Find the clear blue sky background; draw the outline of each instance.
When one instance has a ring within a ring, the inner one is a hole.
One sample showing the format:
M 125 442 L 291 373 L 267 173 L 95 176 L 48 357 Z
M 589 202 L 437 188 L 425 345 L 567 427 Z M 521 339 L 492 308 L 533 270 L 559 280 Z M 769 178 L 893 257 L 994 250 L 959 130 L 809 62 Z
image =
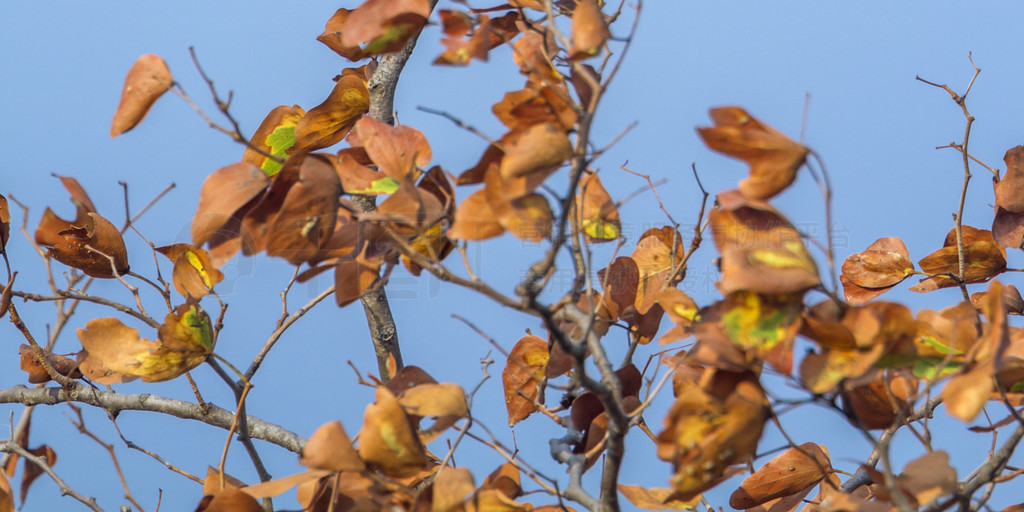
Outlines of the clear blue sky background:
M 915 75 L 963 90 L 973 73 L 968 51 L 983 70 L 967 102 L 976 121 L 969 146 L 973 155 L 998 168 L 1005 150 L 1023 142 L 1020 4 L 1004 2 L 972 6 L 954 2 L 649 2 L 645 4 L 635 45 L 599 113 L 595 142 L 605 144 L 636 120 L 639 124 L 596 164 L 613 197 L 622 198 L 645 184 L 618 169 L 621 164 L 666 182 L 658 189 L 674 217 L 686 226 L 695 220 L 700 196 L 688 167 L 694 161 L 711 192 L 733 188 L 747 168 L 704 149 L 693 128 L 708 124 L 707 108 L 735 103 L 790 136 L 799 136 L 807 93 L 806 143 L 822 155 L 834 180 L 838 257 L 858 252 L 880 236 L 902 236 L 915 261 L 941 246 L 957 204 L 962 172 L 958 153 L 934 148 L 963 138 L 964 117 L 945 92 L 915 81 Z M 178 187 L 136 226 L 157 245 L 186 241 L 200 186 L 209 173 L 240 158 L 243 148 L 209 128 L 182 100 L 170 95 L 162 99 L 139 128 L 113 141 L 107 133 L 126 71 L 141 53 L 164 56 L 175 77 L 204 109 L 215 110 L 187 54 L 191 45 L 222 92 L 235 91 L 232 109 L 248 135 L 277 104 L 314 106 L 323 100 L 346 62 L 315 40 L 334 9 L 358 4 L 257 2 L 167 3 L 4 2 L 0 7 L 0 139 L 5 157 L 0 165 L 0 192 L 30 204 L 28 227 L 33 230 L 46 205 L 67 218 L 73 211 L 54 173 L 77 177 L 104 215 L 121 224 L 124 208 L 118 180 L 128 182 L 133 212 L 173 181 Z M 375 369 L 361 309 L 325 304 L 291 330 L 267 359 L 248 401 L 250 413 L 308 436 L 318 425 L 339 418 L 354 435 L 373 390 L 358 387 L 346 359 L 365 371 Z M 544 333 L 537 320 L 505 311 L 476 295 L 396 270 L 390 289 L 406 362 L 469 389 L 480 379 L 480 359 L 492 351 L 485 341 L 448 315 L 454 312 L 471 319 L 508 348 L 528 329 Z M 451 112 L 496 138 L 503 131 L 488 109 L 506 92 L 523 86 L 506 48 L 493 51 L 491 63 L 474 63 L 469 69 L 432 67 L 440 31 L 429 26 L 401 81 L 396 105 L 400 121 L 426 132 L 436 163 L 457 174 L 476 162 L 486 143 L 441 119 L 415 110 L 420 105 Z M 271 331 L 281 309 L 278 293 L 292 273 L 286 263 L 259 256 L 230 262 L 220 293 L 231 304 L 216 352 L 245 367 Z M 105 451 L 73 429 L 63 406 L 36 411 L 32 442 L 54 445 L 61 460 L 55 469 L 74 487 L 112 510 L 125 501 Z M 225 433 L 205 425 L 128 411 L 118 421 L 127 437 L 198 476 L 218 461 Z M 191 510 L 201 497 L 198 486 L 116 442 L 134 496 L 152 511 L 163 488 L 162 510 Z M 850 469 L 869 451 L 866 442 L 831 411 L 809 408 L 782 416 L 784 424 L 796 440 L 826 443 L 837 465 Z M 543 248 L 505 238 L 469 248 L 478 273 L 508 293 Z M 967 434 L 941 410 L 933 423 L 936 447 L 949 450 L 962 477 L 984 458 L 991 438 L 983 434 Z M 822 200 L 810 177 L 802 173 L 794 186 L 774 203 L 814 236 L 824 236 Z M 631 436 L 622 482 L 666 487 L 671 466 L 654 459 L 652 444 L 638 432 Z M 547 440 L 563 433 L 538 416 L 516 427 L 515 438 L 527 459 L 554 477 L 563 475 L 547 456 Z M 474 413 L 510 444 L 500 386 L 501 357 L 474 403 Z M 18 233 L 8 246 L 20 287 L 44 291 L 43 266 Z M 666 223 L 649 193 L 642 193 L 622 209 L 630 245 L 644 229 Z M 704 306 L 715 299 L 711 242 L 694 262 L 683 287 Z M 0 388 L 24 382 L 15 353 L 22 337 L 6 322 L 0 323 Z M 967 223 L 990 227 L 992 195 L 987 171 L 978 168 L 968 198 Z M 25 511 L 78 508 L 44 477 L 33 487 Z M 495 453 L 467 441 L 455 460 L 473 468 L 479 480 L 502 461 Z M 232 397 L 208 367 L 192 372 L 209 401 L 231 408 Z M 183 379 L 166 383 L 124 385 L 117 389 L 189 399 L 192 393 Z M 84 306 L 57 343 L 61 353 L 80 350 L 73 329 L 111 311 Z M 275 477 L 301 470 L 293 454 L 260 443 L 265 460 Z M 913 301 L 913 309 L 953 304 L 958 293 L 946 290 L 925 297 L 898 290 L 885 298 Z M 37 338 L 53 320 L 51 304 L 21 306 Z M 153 259 L 139 238 L 129 234 L 132 268 L 153 276 Z M 257 480 L 240 446 L 232 446 L 228 472 L 250 483 Z M 906 434 L 897 438 L 896 467 L 922 453 L 920 445 Z M 88 426 L 111 442 L 117 440 L 104 414 L 87 414 Z M 295 287 L 289 305 L 300 305 L 330 283 Z M 91 291 L 130 301 L 120 284 L 103 282 Z M 669 403 L 667 395 L 646 417 L 657 433 Z M 784 444 L 775 428 L 768 428 L 760 446 L 764 451 Z M 732 487 L 708 493 L 713 504 L 725 507 Z M 2 406 L 0 417 L 19 416 L 21 407 Z M 610 335 L 611 352 L 621 355 L 624 342 Z M 991 502 L 998 508 L 1014 502 L 1005 492 Z M 610 256 L 611 247 L 596 250 L 597 261 Z M 1020 254 L 1012 253 L 1009 266 L 1022 267 Z M 776 379 L 775 393 L 793 395 Z

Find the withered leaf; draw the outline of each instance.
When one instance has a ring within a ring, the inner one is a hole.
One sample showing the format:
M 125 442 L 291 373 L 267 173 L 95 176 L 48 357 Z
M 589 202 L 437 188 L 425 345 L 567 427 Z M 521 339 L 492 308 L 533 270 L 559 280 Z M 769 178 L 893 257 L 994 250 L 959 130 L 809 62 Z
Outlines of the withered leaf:
M 110 278 L 127 273 L 129 269 L 127 250 L 119 230 L 105 218 L 94 212 L 86 212 L 80 209 L 78 218 L 73 222 L 62 220 L 47 207 L 35 233 L 36 242 L 40 245 L 48 248 L 47 255 L 92 277 Z
M 260 168 L 250 163 L 239 162 L 218 169 L 207 177 L 201 188 L 197 210 L 192 220 L 191 233 L 193 244 L 197 246 L 208 244 L 211 249 L 211 261 L 214 267 L 219 267 L 225 263 L 241 248 L 240 237 L 242 220 L 247 212 L 255 205 L 270 183 L 268 178 Z
M 702 386 L 694 382 L 681 391 L 665 420 L 665 430 L 657 437 L 659 458 L 672 462 L 675 472 L 671 479 L 674 489 L 671 498 L 682 501 L 689 500 L 726 478 L 729 466 L 748 461 L 754 455 L 768 412 L 765 394 L 754 374 L 749 372 L 737 373 L 712 370 L 714 374 Z
M 226 487 L 212 496 L 205 496 L 196 509 L 196 512 L 261 512 L 264 510 L 257 500 L 237 488 L 231 487 Z
M 611 35 L 601 11 L 601 4 L 596 0 L 578 0 L 572 15 L 572 47 L 569 51 L 570 58 L 587 58 L 596 55 L 607 40 Z
M 337 306 L 342 307 L 359 299 L 365 291 L 371 288 L 376 283 L 380 276 L 380 267 L 353 259 L 346 259 L 338 262 L 335 267 L 335 295 Z
M 738 290 L 749 290 L 767 294 L 775 294 L 799 292 L 820 284 L 817 267 L 803 243 L 799 233 L 793 226 L 778 210 L 764 202 L 748 199 L 735 190 L 719 193 L 717 200 L 718 206 L 710 212 L 710 223 L 715 244 L 721 254 L 722 281 L 717 284 L 723 295 Z
M 352 11 L 344 8 L 339 8 L 326 23 L 324 31 L 316 39 L 343 57 L 354 62 L 365 58 L 366 56 L 362 49 L 357 45 L 345 46 L 342 41 L 342 30 L 349 16 Z
M 886 375 L 879 371 L 878 377 L 867 384 L 855 387 L 844 391 L 842 395 L 844 412 L 857 419 L 864 428 L 871 429 L 889 428 L 899 417 L 900 412 L 906 406 L 912 383 L 907 379 L 899 375 Z
M 292 158 L 286 167 L 295 165 L 298 179 L 289 187 L 279 207 L 267 224 L 266 251 L 269 256 L 282 257 L 294 266 L 313 259 L 329 241 L 335 227 L 341 190 L 341 184 L 329 160 L 318 154 L 310 154 Z
M 19 347 L 20 361 L 20 368 L 28 374 L 28 382 L 34 384 L 49 382 L 51 378 L 46 369 L 39 360 L 34 349 L 29 345 L 23 344 Z M 77 379 L 83 377 L 78 368 L 78 362 L 70 358 L 41 349 L 49 365 L 59 374 L 72 379 Z
M 538 26 L 534 25 L 532 30 L 525 30 L 522 35 L 513 45 L 513 57 L 522 74 L 527 76 L 530 81 L 541 83 L 550 83 L 555 84 L 563 82 L 563 76 L 551 61 L 559 52 L 553 33 Z
M 316 430 L 303 448 L 299 463 L 308 468 L 332 471 L 362 471 L 365 466 L 343 426 L 338 420 L 323 425 Z
M 306 112 L 297 105 L 290 106 L 282 105 L 272 109 L 264 119 L 250 140 L 250 144 L 279 159 L 283 160 L 287 158 L 287 152 L 296 143 L 295 128 L 299 120 Z M 260 167 L 267 176 L 272 177 L 279 172 L 283 164 L 279 161 L 260 153 L 251 147 L 247 147 L 241 161 Z
M 308 111 L 300 118 L 294 130 L 296 142 L 292 150 L 293 154 L 298 151 L 309 151 L 329 147 L 341 141 L 358 120 L 369 108 L 369 94 L 366 88 L 366 78 L 357 70 L 347 69 L 340 77 L 326 100 Z
M 649 510 L 696 510 L 702 500 L 700 494 L 688 500 L 679 500 L 672 497 L 674 490 L 667 488 L 646 488 L 634 485 L 618 484 L 618 490 L 624 496 L 636 507 Z
M 44 470 L 38 465 L 26 462 L 24 466 L 20 488 L 19 501 L 24 504 L 29 489 L 36 479 L 44 474 Z M 42 445 L 28 450 L 31 454 L 44 459 L 48 465 L 52 467 L 57 463 L 58 459 L 54 450 L 49 445 Z
M 568 159 L 573 156 L 574 152 L 572 145 L 562 128 L 552 123 L 537 123 L 519 132 L 513 132 L 508 138 L 503 138 L 505 154 L 499 168 L 501 177 L 506 180 L 530 174 L 536 174 L 546 176 L 557 169 Z
M 427 460 L 424 449 L 415 433 L 415 427 L 393 394 L 384 387 L 378 387 L 376 393 L 376 402 L 367 406 L 364 416 L 363 426 L 359 434 L 359 444 L 358 451 L 361 459 L 369 465 L 378 468 L 387 475 L 395 477 L 404 477 L 414 475 L 425 467 Z
M 621 232 L 621 223 L 617 206 L 604 187 L 596 173 L 586 173 L 580 180 L 580 192 L 576 195 L 580 227 L 587 240 L 592 243 L 606 242 L 618 239 Z
M 114 115 L 110 131 L 111 137 L 115 137 L 135 127 L 146 115 L 151 107 L 161 95 L 173 86 L 174 80 L 164 60 L 157 55 L 145 54 L 138 58 L 127 74 L 121 96 L 120 102 Z
M 180 243 L 156 248 L 156 250 L 170 259 L 174 264 L 172 278 L 176 290 L 186 298 L 190 297 L 198 299 L 212 292 L 214 285 L 222 280 L 224 276 L 222 272 L 213 266 L 209 253 L 203 249 L 190 244 Z
M 366 54 L 376 54 L 392 52 L 401 49 L 410 38 L 416 35 L 426 22 L 431 10 L 431 4 L 426 0 L 368 0 L 356 9 L 352 10 L 339 28 L 341 32 L 340 43 L 342 47 L 349 48 L 365 44 L 363 49 Z
M 731 495 L 729 505 L 735 509 L 748 509 L 775 499 L 797 493 L 809 488 L 827 476 L 832 470 L 828 453 L 823 447 L 814 443 L 805 443 L 797 447 L 788 449 L 764 465 L 755 472 L 744 479 L 738 490 Z
M 895 237 L 886 237 L 878 239 L 861 252 L 847 257 L 843 264 L 841 279 L 844 286 L 845 297 L 848 302 L 855 305 L 863 304 L 901 282 L 914 272 L 914 267 L 909 258 L 909 254 L 903 241 Z
M 735 158 L 745 161 L 750 169 L 750 175 L 739 183 L 739 191 L 748 198 L 762 200 L 773 197 L 792 184 L 795 179 L 797 170 L 803 165 L 809 150 L 781 133 L 762 123 L 740 108 L 731 106 L 711 109 L 710 115 L 716 127 L 699 128 L 698 132 L 709 148 Z
M 534 402 L 541 399 L 540 383 L 544 378 L 546 365 L 549 359 L 548 344 L 546 340 L 536 336 L 528 335 L 520 339 L 513 347 L 509 354 L 502 375 L 502 379 L 509 424 L 511 426 L 521 421 L 537 410 Z
M 991 231 L 978 229 L 967 225 L 962 225 L 962 233 L 965 266 L 964 275 L 966 283 L 985 282 L 1006 270 L 1006 250 L 996 243 Z M 918 265 L 925 274 L 959 274 L 959 264 L 958 247 L 955 227 L 946 236 L 943 247 L 920 260 Z M 956 280 L 946 275 L 938 275 L 925 279 L 909 289 L 916 292 L 926 292 L 942 288 L 957 286 Z
M 486 190 L 480 189 L 466 197 L 459 205 L 455 213 L 454 222 L 447 232 L 448 237 L 457 240 L 483 240 L 501 235 L 505 230 L 496 219 L 487 197 Z
M 424 168 L 431 162 L 431 149 L 424 135 L 419 131 L 407 126 L 393 126 L 369 117 L 364 117 L 355 123 L 354 131 L 369 157 L 384 175 L 400 183 L 408 176 L 419 178 L 418 168 Z
M 928 453 L 908 463 L 905 467 L 903 473 L 896 478 L 896 486 L 910 495 L 917 504 L 925 505 L 940 497 L 956 491 L 958 482 L 956 470 L 949 463 L 949 455 L 945 452 L 940 450 Z
M 6 245 L 10 235 L 10 214 L 7 198 L 0 193 L 0 254 L 5 252 Z
M 635 304 L 638 313 L 645 314 L 655 305 L 658 295 L 663 290 L 676 285 L 686 275 L 681 270 L 685 253 L 682 243 L 682 235 L 675 229 L 670 226 L 649 229 L 642 234 L 631 256 L 639 269 L 639 282 Z
M 442 512 L 457 511 L 467 497 L 472 493 L 476 487 L 470 470 L 466 468 L 443 467 L 434 478 L 431 512 Z
M 1005 152 L 1004 161 L 1006 165 L 1006 171 L 1001 180 L 994 182 L 995 204 L 995 214 L 992 230 L 994 240 L 1002 247 L 1020 247 L 1024 241 L 1024 168 L 1024 146 L 1017 146 Z

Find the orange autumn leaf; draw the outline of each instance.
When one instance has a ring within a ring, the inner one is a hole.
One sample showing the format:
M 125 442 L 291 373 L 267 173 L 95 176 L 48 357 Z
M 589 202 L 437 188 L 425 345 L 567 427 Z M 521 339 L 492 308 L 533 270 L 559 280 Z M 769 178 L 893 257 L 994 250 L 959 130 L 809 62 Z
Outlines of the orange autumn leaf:
M 82 373 L 94 381 L 104 384 L 127 382 L 139 377 L 148 383 L 173 379 L 194 368 L 206 360 L 212 351 L 216 341 L 214 332 L 208 315 L 194 303 L 180 305 L 168 314 L 158 331 L 158 339 L 155 343 L 139 336 L 138 330 L 125 325 L 115 318 L 101 318 L 92 320 L 82 329 L 78 329 L 78 335 L 84 350 L 79 356 Z
M 795 179 L 797 170 L 803 165 L 809 150 L 776 130 L 762 123 L 739 107 L 719 107 L 711 110 L 710 115 L 716 126 L 707 128 L 699 128 L 698 132 L 708 147 L 723 154 L 745 161 L 750 169 L 750 175 L 739 183 L 739 190 L 745 196 L 752 199 L 764 200 L 773 197 L 791 185 Z
M 221 168 L 215 171 L 206 178 L 200 191 L 198 206 L 192 220 L 191 233 L 193 244 L 196 246 L 209 245 L 212 265 L 217 268 L 226 263 L 241 247 L 240 235 L 242 219 L 258 202 L 270 182 L 265 173 L 258 167 L 250 163 L 239 162 Z
M 621 231 L 621 223 L 617 206 L 601 183 L 599 176 L 595 173 L 586 173 L 581 178 L 579 186 L 580 190 L 576 197 L 580 228 L 589 242 L 596 243 L 611 241 L 619 238 Z
M 362 71 L 354 69 L 345 69 L 325 101 L 309 110 L 299 120 L 294 129 L 295 146 L 292 151 L 306 150 L 310 151 L 331 146 L 342 140 L 360 117 L 369 110 L 369 93 L 366 87 L 366 80 Z
M 414 426 L 394 395 L 384 387 L 377 387 L 375 403 L 368 405 L 365 411 L 363 425 L 359 435 L 359 456 L 368 465 L 381 470 L 384 474 L 399 478 L 414 475 L 426 467 L 427 457 L 423 447 L 416 435 Z
M 722 280 L 717 284 L 723 295 L 738 290 L 749 290 L 767 294 L 793 293 L 803 291 L 820 284 L 817 266 L 804 245 L 799 232 L 777 209 L 764 202 L 747 198 L 737 191 L 729 191 L 718 194 L 717 199 L 718 206 L 711 211 L 710 218 L 713 240 L 721 255 Z
M 340 8 L 329 19 L 325 24 L 325 29 L 316 39 L 341 56 L 354 62 L 362 59 L 366 57 L 365 52 L 357 45 L 345 45 L 342 40 L 342 30 L 345 26 L 348 18 L 352 11 L 350 9 Z
M 842 394 L 844 412 L 858 420 L 861 426 L 868 429 L 875 429 L 888 428 L 899 418 L 900 413 L 907 405 L 907 401 L 916 386 L 916 380 L 909 379 L 899 374 L 888 374 L 878 371 L 878 377 L 866 384 L 848 389 Z
M 367 154 L 382 174 L 398 182 L 411 175 L 414 180 L 419 177 L 418 169 L 427 167 L 431 159 L 431 149 L 424 135 L 419 131 L 407 126 L 393 126 L 370 117 L 364 117 L 355 123 L 353 131 L 361 143 Z
M 226 487 L 213 495 L 204 496 L 195 510 L 198 512 L 262 512 L 264 509 L 257 500 L 239 489 L 232 487 Z
M 903 471 L 896 479 L 896 486 L 912 498 L 911 504 L 924 505 L 932 502 L 939 497 L 953 493 L 957 490 L 958 485 L 957 472 L 949 463 L 949 455 L 945 452 L 937 449 L 907 463 Z
M 114 115 L 110 131 L 111 137 L 115 137 L 135 127 L 146 115 L 152 106 L 173 84 L 174 80 L 164 60 L 157 55 L 145 54 L 138 58 L 127 74 L 121 96 L 120 102 Z
M 335 298 L 338 306 L 342 307 L 351 303 L 358 299 L 377 282 L 380 276 L 380 270 L 379 266 L 359 261 L 355 259 L 345 259 L 338 262 L 335 266 Z
M 516 22 L 519 18 L 519 12 L 510 12 L 496 18 L 491 18 L 486 15 L 480 15 L 476 29 L 472 31 L 472 21 L 468 15 L 459 11 L 441 10 L 440 13 L 445 37 L 440 40 L 447 48 L 432 62 L 437 65 L 465 66 L 473 59 L 486 61 L 490 50 L 513 39 L 519 32 Z
M 468 468 L 462 468 L 444 467 L 435 475 L 432 492 L 431 512 L 448 512 L 462 510 L 461 506 L 465 500 L 476 488 L 472 474 Z
M 554 123 L 539 123 L 528 127 L 520 132 L 513 132 L 508 137 L 503 139 L 505 154 L 501 161 L 499 171 L 502 178 L 508 180 L 530 174 L 546 176 L 557 169 L 574 154 L 572 145 L 562 128 Z
M 578 115 L 572 104 L 564 85 L 544 85 L 529 81 L 524 88 L 506 93 L 500 102 L 493 105 L 492 110 L 497 118 L 514 134 L 534 125 L 544 123 L 552 123 L 566 131 L 572 130 L 577 122 Z M 505 141 L 513 140 L 511 136 L 507 134 Z
M 624 496 L 636 507 L 649 510 L 696 510 L 701 501 L 700 494 L 687 500 L 679 500 L 672 497 L 674 490 L 667 488 L 646 488 L 634 485 L 618 484 L 618 490 Z
M 729 466 L 749 461 L 754 456 L 764 424 L 768 417 L 767 398 L 755 375 L 749 372 L 737 373 L 708 369 L 714 373 L 701 384 L 690 382 L 681 390 L 665 420 L 665 429 L 657 436 L 659 458 L 672 462 L 674 470 L 671 480 L 674 490 L 670 498 L 683 501 L 689 500 L 728 477 Z
M 350 12 L 340 27 L 340 45 L 346 49 L 362 45 L 364 53 L 372 55 L 397 51 L 425 25 L 431 10 L 431 4 L 426 0 L 368 0 Z
M 480 189 L 463 199 L 456 210 L 453 223 L 446 233 L 448 237 L 457 240 L 484 240 L 501 235 L 505 230 L 496 219 L 487 197 L 486 190 Z
M 1006 172 L 1000 180 L 994 182 L 995 208 L 995 217 L 993 221 L 992 232 L 994 240 L 1003 248 L 1020 247 L 1024 241 L 1024 146 L 1016 146 L 1005 153 Z
M 847 257 L 843 264 L 840 278 L 843 284 L 845 297 L 850 304 L 857 305 L 863 304 L 898 284 L 915 271 L 909 258 L 909 254 L 903 241 L 895 237 L 886 237 L 878 239 L 861 252 Z
M 682 242 L 682 234 L 670 226 L 649 229 L 642 234 L 631 256 L 636 263 L 639 273 L 639 280 L 635 305 L 638 313 L 645 314 L 655 305 L 658 294 L 665 289 L 676 286 L 686 274 L 681 270 L 685 253 Z
M 558 84 L 564 80 L 563 76 L 551 61 L 560 51 L 555 39 L 553 32 L 538 25 L 533 25 L 530 30 L 526 30 L 513 45 L 513 57 L 522 74 L 527 76 L 529 81 L 550 84 Z
M 962 225 L 962 235 L 964 258 L 964 276 L 966 283 L 974 283 L 985 282 L 1006 270 L 1006 250 L 997 244 L 991 231 L 978 229 L 967 225 Z M 955 228 L 948 232 L 942 248 L 930 254 L 918 262 L 921 271 L 927 274 L 959 274 L 959 252 Z M 956 280 L 946 275 L 938 275 L 924 279 L 918 284 L 910 288 L 912 292 L 927 292 L 942 288 L 957 286 Z
M 579 0 L 576 5 L 572 15 L 572 47 L 569 51 L 570 58 L 576 59 L 592 57 L 598 53 L 605 42 L 611 35 L 601 11 L 601 4 L 596 0 Z
M 317 154 L 293 157 L 280 172 L 294 172 L 298 177 L 287 189 L 279 207 L 267 222 L 266 251 L 269 256 L 281 257 L 295 266 L 314 258 L 331 238 L 337 218 L 341 185 L 333 166 L 327 158 Z M 269 195 L 277 191 L 272 184 Z
M 272 177 L 280 170 L 283 164 L 274 158 L 283 160 L 287 158 L 287 152 L 295 143 L 295 128 L 299 120 L 305 114 L 305 110 L 297 105 L 290 106 L 282 105 L 271 110 L 261 123 L 251 138 L 250 143 L 243 154 L 242 162 L 250 163 L 262 169 L 267 176 Z M 261 149 L 263 153 L 259 152 L 255 148 Z M 267 157 L 264 153 L 272 155 Z
M 537 336 L 529 335 L 520 339 L 513 347 L 508 356 L 502 375 L 506 408 L 508 413 L 508 422 L 511 427 L 521 421 L 537 410 L 535 401 L 541 400 L 540 382 L 544 379 L 545 371 L 549 358 L 548 345 L 547 341 Z
M 339 421 L 333 421 L 325 424 L 318 428 L 303 447 L 299 463 L 308 468 L 324 470 L 335 472 L 340 471 L 364 471 L 365 466 L 343 426 Z
M 222 272 L 213 266 L 209 253 L 203 249 L 190 244 L 181 243 L 157 248 L 155 249 L 174 263 L 172 278 L 176 290 L 186 298 L 190 297 L 198 299 L 212 292 L 214 285 L 222 280 L 224 276 Z
M 797 447 L 788 449 L 774 458 L 743 480 L 738 490 L 731 495 L 729 505 L 735 509 L 748 509 L 775 499 L 798 493 L 813 486 L 827 476 L 832 470 L 828 453 L 823 447 L 814 443 L 805 443 Z

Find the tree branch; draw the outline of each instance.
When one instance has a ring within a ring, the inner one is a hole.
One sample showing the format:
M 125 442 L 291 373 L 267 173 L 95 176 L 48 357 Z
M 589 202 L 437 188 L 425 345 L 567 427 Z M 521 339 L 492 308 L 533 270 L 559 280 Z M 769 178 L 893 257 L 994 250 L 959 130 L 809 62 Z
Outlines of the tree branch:
M 68 391 L 58 388 L 29 388 L 19 385 L 0 391 L 0 403 L 18 403 L 26 405 L 58 405 L 69 401 L 82 403 L 102 408 L 114 417 L 122 411 L 131 410 L 157 412 L 183 419 L 194 420 L 227 430 L 231 428 L 235 413 L 211 404 L 207 404 L 208 412 L 204 414 L 202 408 L 197 404 L 150 394 L 124 394 L 93 389 L 80 383 L 72 383 Z M 279 426 L 250 415 L 247 418 L 249 437 L 263 440 L 282 447 L 297 454 L 306 443 L 306 439 Z

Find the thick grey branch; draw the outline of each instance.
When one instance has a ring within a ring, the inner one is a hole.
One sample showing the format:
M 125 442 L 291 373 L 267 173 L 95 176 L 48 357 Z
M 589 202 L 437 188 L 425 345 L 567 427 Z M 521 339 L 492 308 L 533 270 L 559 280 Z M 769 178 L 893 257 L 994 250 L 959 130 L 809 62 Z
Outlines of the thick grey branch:
M 0 391 L 0 403 L 18 403 L 26 405 L 57 405 L 69 401 L 78 402 L 102 408 L 115 416 L 122 411 L 129 410 L 156 412 L 170 415 L 178 418 L 198 421 L 227 430 L 231 427 L 234 414 L 230 411 L 208 403 L 207 413 L 197 404 L 150 394 L 123 394 L 93 389 L 82 384 L 74 383 L 68 392 L 60 388 L 27 388 L 21 385 Z M 298 453 L 306 443 L 306 439 L 279 426 L 250 415 L 247 418 L 249 438 L 260 439 Z

